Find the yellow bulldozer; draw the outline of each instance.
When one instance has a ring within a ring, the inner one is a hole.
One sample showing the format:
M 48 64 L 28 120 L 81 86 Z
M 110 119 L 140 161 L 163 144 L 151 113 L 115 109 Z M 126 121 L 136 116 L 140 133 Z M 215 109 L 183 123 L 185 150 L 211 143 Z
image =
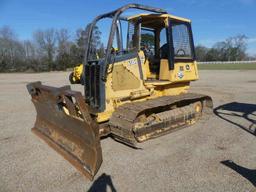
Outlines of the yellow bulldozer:
M 116 140 L 134 148 L 138 148 L 140 143 L 188 126 L 193 124 L 203 117 L 212 112 L 212 100 L 210 96 L 194 93 L 189 93 L 190 82 L 198 79 L 198 73 L 191 26 L 191 21 L 187 19 L 168 14 L 165 10 L 137 4 L 128 4 L 118 9 L 96 17 L 85 29 L 85 52 L 83 65 L 71 77 L 75 82 L 79 82 L 84 88 L 84 95 L 80 92 L 71 90 L 70 86 L 64 86 L 59 88 L 44 85 L 40 82 L 28 83 L 27 88 L 32 98 L 37 114 L 36 121 L 32 131 L 58 152 L 73 165 L 84 175 L 92 180 L 100 167 L 102 162 L 102 154 L 100 138 L 110 136 Z M 98 38 L 100 22 L 105 19 L 110 19 L 110 25 L 106 35 L 102 38 Z M 138 14 L 130 16 L 124 16 L 126 11 L 131 9 L 137 10 Z M 106 47 L 101 41 L 106 40 Z

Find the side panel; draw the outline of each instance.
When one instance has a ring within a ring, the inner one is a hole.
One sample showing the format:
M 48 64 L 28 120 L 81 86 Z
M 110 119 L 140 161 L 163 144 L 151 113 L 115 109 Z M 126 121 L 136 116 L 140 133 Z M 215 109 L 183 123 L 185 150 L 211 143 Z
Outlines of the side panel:
M 113 80 L 112 85 L 112 89 L 115 91 L 128 90 L 132 89 L 136 89 L 140 87 L 140 80 L 130 71 L 124 66 L 122 65 L 117 65 L 113 68 L 112 77 L 113 77 L 112 80 Z M 134 62 L 136 62 L 136 60 L 131 61 Z
M 161 61 L 160 72 L 160 78 L 163 78 L 160 80 L 169 80 L 169 81 L 177 83 L 187 81 L 193 81 L 198 79 L 198 75 L 197 66 L 196 62 L 176 62 L 174 66 L 175 66 L 173 70 L 168 71 L 168 73 L 166 73 L 166 69 L 167 67 L 166 63 Z
M 105 84 L 106 106 L 105 111 L 98 114 L 97 122 L 102 122 L 108 120 L 115 108 L 122 102 L 128 101 L 137 97 L 141 97 L 142 95 L 149 94 L 143 83 L 143 79 L 144 73 L 143 69 L 141 65 L 141 59 L 136 51 L 135 53 L 131 53 L 115 58 L 115 62 L 109 65 L 107 80 Z

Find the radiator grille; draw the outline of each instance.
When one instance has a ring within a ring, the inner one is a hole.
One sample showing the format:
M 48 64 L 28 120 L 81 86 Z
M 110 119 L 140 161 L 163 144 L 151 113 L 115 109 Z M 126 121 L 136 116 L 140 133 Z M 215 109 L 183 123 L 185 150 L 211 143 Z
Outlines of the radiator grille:
M 100 111 L 104 109 L 104 83 L 101 79 L 102 69 L 101 65 L 96 61 L 94 62 L 90 62 L 86 65 L 85 66 L 85 75 L 86 79 L 85 84 L 85 93 L 86 101 L 90 106 L 98 111 Z

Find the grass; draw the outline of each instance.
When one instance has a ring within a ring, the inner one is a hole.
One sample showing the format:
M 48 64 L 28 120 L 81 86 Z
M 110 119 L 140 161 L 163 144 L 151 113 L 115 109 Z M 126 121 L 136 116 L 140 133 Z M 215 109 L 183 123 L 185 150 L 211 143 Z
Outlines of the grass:
M 251 63 L 249 64 L 245 63 L 243 64 L 198 64 L 199 71 L 200 70 L 256 70 L 256 63 L 251 64 Z

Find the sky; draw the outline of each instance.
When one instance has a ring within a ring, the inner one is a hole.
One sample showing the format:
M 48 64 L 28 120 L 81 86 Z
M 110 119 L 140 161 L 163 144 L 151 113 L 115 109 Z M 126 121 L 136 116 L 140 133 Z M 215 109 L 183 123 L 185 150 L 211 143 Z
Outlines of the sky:
M 70 0 L 66 1 L 62 0 L 0 0 L 0 27 L 7 25 L 11 27 L 15 32 L 20 40 L 31 39 L 34 31 L 39 29 L 44 30 L 50 28 L 67 28 L 73 35 L 78 28 L 83 28 L 96 16 L 103 13 L 108 12 L 128 3 L 137 3 L 162 8 L 166 10 L 171 14 L 191 19 L 195 44 L 210 47 L 215 43 L 223 40 L 231 36 L 242 34 L 248 36 L 248 53 L 251 55 L 256 55 L 256 0 L 136 0 L 90 0 Z

